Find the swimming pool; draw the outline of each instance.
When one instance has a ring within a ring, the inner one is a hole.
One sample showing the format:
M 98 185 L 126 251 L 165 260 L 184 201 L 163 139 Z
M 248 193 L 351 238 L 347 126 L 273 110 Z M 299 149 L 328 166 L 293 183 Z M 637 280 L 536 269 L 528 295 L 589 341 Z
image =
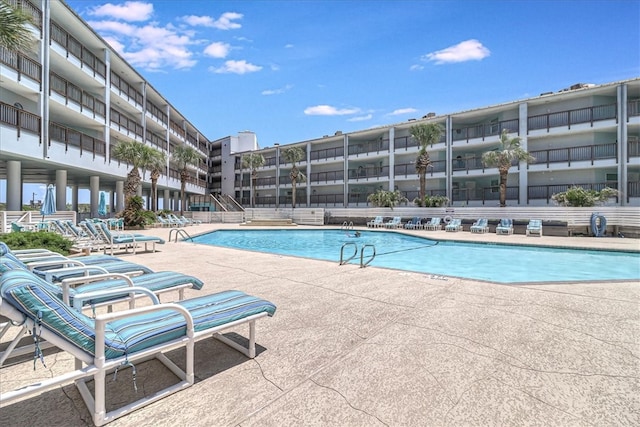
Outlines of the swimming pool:
M 567 249 L 543 247 L 445 241 L 438 241 L 394 232 L 362 231 L 360 237 L 353 237 L 341 230 L 300 230 L 278 229 L 274 230 L 221 230 L 194 237 L 196 243 L 239 249 L 333 261 L 339 263 L 341 246 L 345 243 L 356 244 L 359 252 L 364 244 L 375 246 L 376 256 L 370 265 L 379 267 L 503 283 L 618 280 L 640 280 L 640 253 Z M 345 257 L 351 255 L 354 250 L 352 245 L 344 249 Z M 351 263 L 360 263 L 359 255 Z M 373 251 L 368 247 L 364 254 L 369 254 Z

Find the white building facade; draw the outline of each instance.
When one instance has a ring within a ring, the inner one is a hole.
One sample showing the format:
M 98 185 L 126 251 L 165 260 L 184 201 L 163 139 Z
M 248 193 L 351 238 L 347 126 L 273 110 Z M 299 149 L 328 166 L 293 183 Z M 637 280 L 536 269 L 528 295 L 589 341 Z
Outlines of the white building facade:
M 186 192 L 193 194 L 205 194 L 207 190 L 207 159 L 210 153 L 209 142 L 195 127 L 100 37 L 64 2 L 49 0 L 9 0 L 10 4 L 20 7 L 33 17 L 34 49 L 23 54 L 0 48 L 0 178 L 7 180 L 7 210 L 22 210 L 23 183 L 55 184 L 57 210 L 66 210 L 67 203 L 76 211 L 78 188 L 89 188 L 92 214 L 96 215 L 100 190 L 110 194 L 109 206 L 112 213 L 123 209 L 123 183 L 132 165 L 123 164 L 111 157 L 111 150 L 119 141 L 132 140 L 144 143 L 167 154 L 167 164 L 158 182 L 160 207 L 177 210 L 179 206 L 180 173 L 170 159 L 173 148 L 180 145 L 190 145 L 202 154 L 202 162 L 190 171 Z M 140 193 L 149 201 L 150 178 L 147 172 Z M 66 200 L 67 187 L 71 188 L 72 200 Z
M 289 175 L 292 165 L 287 164 L 282 152 L 291 146 L 300 146 L 305 152 L 307 157 L 296 166 L 307 176 L 306 182 L 298 183 L 296 193 L 296 207 L 368 207 L 367 196 L 380 189 L 401 191 L 410 202 L 419 195 L 419 178 L 414 167 L 419 147 L 410 134 L 411 126 L 422 123 L 438 122 L 444 129 L 442 139 L 427 150 L 433 163 L 427 174 L 427 194 L 447 196 L 452 206 L 499 206 L 498 169 L 486 167 L 482 161 L 482 153 L 499 148 L 499 134 L 506 128 L 510 137 L 520 137 L 522 146 L 536 159 L 533 163 L 514 163 L 508 176 L 507 206 L 544 206 L 552 204 L 551 196 L 575 185 L 598 191 L 606 186 L 620 190 L 620 197 L 610 202 L 622 206 L 640 206 L 640 78 L 596 86 L 579 84 L 558 92 L 542 94 L 537 97 L 441 116 L 431 113 L 419 120 L 343 134 L 339 132 L 316 139 L 262 149 L 266 164 L 258 169 L 258 177 L 252 186 L 249 171 L 242 168 L 241 153 L 235 155 L 235 197 L 247 207 L 250 203 L 250 190 L 254 190 L 256 207 L 291 207 L 292 184 Z

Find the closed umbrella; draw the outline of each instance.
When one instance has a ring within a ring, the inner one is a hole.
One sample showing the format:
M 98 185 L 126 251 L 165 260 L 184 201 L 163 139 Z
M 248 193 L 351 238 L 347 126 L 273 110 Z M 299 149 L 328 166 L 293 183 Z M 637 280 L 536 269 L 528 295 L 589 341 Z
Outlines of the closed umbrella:
M 105 192 L 100 192 L 99 204 L 98 209 L 98 215 L 100 215 L 104 216 L 107 214 L 106 203 L 106 199 Z
M 54 192 L 54 186 L 50 184 L 47 188 L 45 194 L 44 200 L 41 206 L 40 211 L 43 217 L 43 222 L 46 215 L 51 215 L 56 213 L 56 206 Z

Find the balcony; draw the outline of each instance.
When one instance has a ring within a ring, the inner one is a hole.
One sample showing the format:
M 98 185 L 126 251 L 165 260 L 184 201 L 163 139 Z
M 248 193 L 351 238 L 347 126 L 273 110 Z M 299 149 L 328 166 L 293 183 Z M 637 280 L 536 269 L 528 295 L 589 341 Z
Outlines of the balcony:
M 147 101 L 146 111 L 159 122 L 166 126 L 168 122 L 168 118 L 164 111 L 151 102 Z
M 403 137 L 396 137 L 394 140 L 394 149 L 397 153 L 397 151 L 403 149 L 406 151 L 411 148 L 419 148 L 419 143 L 411 136 L 405 136 Z M 438 143 L 446 143 L 446 134 L 443 132 Z
M 563 148 L 531 151 L 530 154 L 536 159 L 535 164 L 546 164 L 548 168 L 551 163 L 565 163 L 570 167 L 572 162 L 581 161 L 590 161 L 592 166 L 595 160 L 606 159 L 617 159 L 617 143 L 582 146 L 578 146 Z
M 68 151 L 69 147 L 75 147 L 79 149 L 81 154 L 90 153 L 93 157 L 94 160 L 96 156 L 106 157 L 106 146 L 105 142 L 99 139 L 95 138 L 83 133 L 56 123 L 50 121 L 49 130 L 49 147 L 52 141 L 63 143 L 65 147 L 65 152 Z
M 318 150 L 314 150 L 310 152 L 310 157 L 311 161 L 317 160 L 330 159 L 336 159 L 344 156 L 344 147 L 336 147 L 334 148 L 330 148 Z
M 389 166 L 369 166 L 365 167 L 360 165 L 358 168 L 348 170 L 348 175 L 350 180 L 360 181 L 362 180 L 367 181 L 371 179 L 384 178 L 388 178 L 389 174 Z
M 32 18 L 32 24 L 41 31 L 42 29 L 42 12 L 35 4 L 28 0 L 6 0 L 7 3 L 13 7 L 22 11 L 27 15 Z
M 639 157 L 640 155 L 640 138 L 636 137 L 631 137 L 628 139 L 627 156 L 627 162 L 629 162 L 630 158 L 633 157 Z
M 86 92 L 77 86 L 58 75 L 58 74 L 51 72 L 50 77 L 50 83 L 51 91 L 56 93 L 65 99 L 65 106 L 71 101 L 78 105 L 81 111 L 88 111 L 92 113 L 93 117 L 99 116 L 104 119 L 106 116 L 106 104 L 98 99 L 94 96 Z
M 42 66 L 37 61 L 17 52 L 10 51 L 3 47 L 0 47 L 0 63 L 4 64 L 18 73 L 18 80 L 20 80 L 23 75 L 28 77 L 36 82 L 41 83 L 41 74 Z
M 276 185 L 276 177 L 267 177 L 263 178 L 257 178 L 255 182 L 255 186 L 258 187 L 272 187 Z M 281 184 L 282 182 L 282 176 L 281 178 Z
M 417 177 L 417 172 L 415 167 L 415 163 L 407 163 L 405 164 L 401 164 L 395 165 L 394 170 L 394 176 L 397 177 L 403 176 L 404 177 Z M 427 170 L 427 174 L 432 176 L 436 173 L 445 172 L 446 170 L 446 160 L 435 160 L 437 161 L 432 161 L 431 166 Z
M 452 189 L 452 198 L 451 202 L 461 202 L 468 204 L 471 202 L 480 202 L 484 204 L 489 201 L 499 201 L 500 197 L 499 186 L 488 186 L 490 187 L 472 188 L 468 188 Z M 506 200 L 509 201 L 509 200 L 517 202 L 519 201 L 519 187 L 511 186 L 513 187 L 507 187 L 506 192 Z
M 632 100 L 628 101 L 627 114 L 627 121 L 629 121 L 629 118 L 632 117 L 636 116 L 640 116 L 640 99 L 635 99 L 637 100 Z
M 348 150 L 348 154 L 356 156 L 372 153 L 388 152 L 389 148 L 389 141 L 385 139 L 380 140 L 354 143 L 353 145 L 349 145 Z
M 167 143 L 166 138 L 158 135 L 154 133 L 147 129 L 146 134 L 146 141 L 163 151 L 166 151 L 167 147 Z
M 539 199 L 547 200 L 547 204 L 551 202 L 551 196 L 555 194 L 567 191 L 570 187 L 581 187 L 587 190 L 601 191 L 603 188 L 607 187 L 617 189 L 618 187 L 617 182 L 603 182 L 599 183 L 579 184 L 562 184 L 528 186 L 528 201 Z
M 315 205 L 323 205 L 344 206 L 344 196 L 343 192 L 338 194 L 312 194 L 310 197 L 310 204 Z
M 54 22 L 51 22 L 50 28 L 51 30 L 51 39 L 59 44 L 66 52 L 68 58 L 70 55 L 76 58 L 80 63 L 81 68 L 86 68 L 90 69 L 94 77 L 97 75 L 103 78 L 106 78 L 106 64 L 96 56 L 79 41 L 72 36 L 64 29 Z M 112 71 L 112 79 L 114 73 Z
M 129 118 L 119 111 L 111 107 L 111 115 L 110 120 L 112 125 L 122 133 L 127 134 L 127 135 L 132 134 L 140 138 L 144 137 L 143 136 L 143 127 L 135 121 Z
M 334 171 L 327 171 L 323 172 L 311 173 L 309 177 L 309 181 L 317 183 L 324 182 L 324 183 L 329 182 L 335 182 L 344 180 L 344 170 L 336 170 Z
M 143 104 L 143 96 L 141 92 L 137 90 L 130 84 L 124 79 L 119 76 L 115 71 L 111 71 L 111 88 L 115 90 L 119 95 L 121 97 L 141 107 Z
M 594 122 L 606 120 L 617 119 L 617 109 L 616 104 L 608 104 L 604 105 L 564 111 L 533 116 L 528 117 L 527 124 L 528 128 L 528 132 L 533 130 L 546 129 L 548 133 L 550 128 L 559 127 L 566 127 L 570 130 L 572 125 L 588 123 L 593 126 Z
M 18 139 L 20 136 L 22 131 L 26 131 L 30 133 L 35 134 L 41 137 L 41 120 L 40 116 L 36 115 L 2 102 L 0 102 L 0 123 L 2 123 L 10 126 L 16 128 Z
M 467 143 L 472 139 L 480 139 L 483 141 L 488 137 L 499 136 L 503 130 L 507 130 L 510 133 L 519 133 L 519 120 L 515 119 L 509 120 L 475 125 L 467 127 L 458 128 L 454 128 L 452 132 L 452 142 L 461 141 L 466 141 Z

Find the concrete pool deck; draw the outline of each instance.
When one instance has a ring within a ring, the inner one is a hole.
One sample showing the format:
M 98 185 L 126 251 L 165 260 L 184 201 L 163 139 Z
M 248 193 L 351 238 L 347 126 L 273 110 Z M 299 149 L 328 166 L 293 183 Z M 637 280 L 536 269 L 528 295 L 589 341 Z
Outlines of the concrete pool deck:
M 168 242 L 155 253 L 123 254 L 122 258 L 143 264 L 155 270 L 173 270 L 195 275 L 206 283 L 201 291 L 187 291 L 187 298 L 227 289 L 238 289 L 272 301 L 279 307 L 274 317 L 259 321 L 257 331 L 258 355 L 253 361 L 215 340 L 203 340 L 196 345 L 196 385 L 112 422 L 111 426 L 189 425 L 194 426 L 330 426 L 586 425 L 640 425 L 640 282 L 616 282 L 508 285 L 358 266 L 198 245 L 186 242 Z M 91 419 L 74 385 L 68 385 L 0 409 L 0 426 L 44 425 L 91 426 Z M 408 232 L 433 238 L 640 251 L 640 240 L 615 238 L 497 236 L 493 234 L 449 233 L 417 230 Z M 73 361 L 67 354 L 54 352 L 46 356 L 47 369 L 38 363 L 35 372 L 29 355 L 27 361 L 0 369 L 0 390 L 7 390 L 73 369 Z M 138 390 L 152 390 L 157 384 L 172 381 L 172 375 L 149 362 L 138 367 Z M 133 396 L 130 372 L 121 372 L 112 392 L 120 402 Z M 238 225 L 208 224 L 185 228 L 192 235 L 216 229 L 239 229 Z M 158 228 L 142 232 L 167 238 L 170 230 Z M 170 356 L 180 362 L 183 353 L 176 352 Z

